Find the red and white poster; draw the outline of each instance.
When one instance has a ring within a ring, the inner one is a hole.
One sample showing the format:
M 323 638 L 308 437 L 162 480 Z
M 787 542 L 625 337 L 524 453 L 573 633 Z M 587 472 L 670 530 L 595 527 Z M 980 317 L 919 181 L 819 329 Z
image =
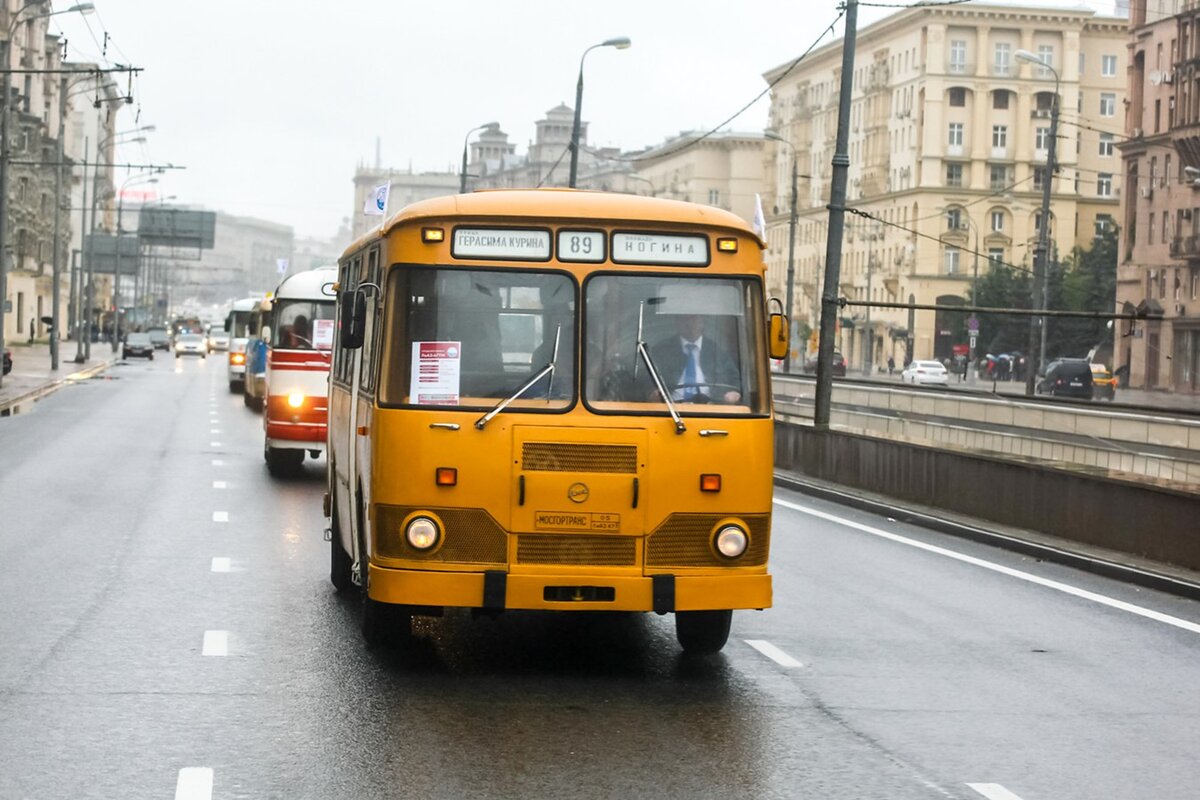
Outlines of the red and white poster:
M 413 342 L 410 394 L 410 402 L 416 404 L 434 404 L 457 405 L 459 401 L 461 354 L 461 342 Z
M 312 344 L 314 349 L 323 350 L 331 350 L 333 346 L 334 332 L 334 320 L 330 319 L 319 319 L 313 320 L 312 327 Z

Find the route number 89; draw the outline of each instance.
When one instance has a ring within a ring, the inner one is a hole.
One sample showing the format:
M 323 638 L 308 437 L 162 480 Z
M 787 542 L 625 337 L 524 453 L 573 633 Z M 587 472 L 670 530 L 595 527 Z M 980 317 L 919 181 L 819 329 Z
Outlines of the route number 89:
M 596 263 L 604 261 L 604 233 L 594 231 L 578 231 L 560 230 L 558 238 L 558 254 L 559 260 L 567 262 L 589 262 Z

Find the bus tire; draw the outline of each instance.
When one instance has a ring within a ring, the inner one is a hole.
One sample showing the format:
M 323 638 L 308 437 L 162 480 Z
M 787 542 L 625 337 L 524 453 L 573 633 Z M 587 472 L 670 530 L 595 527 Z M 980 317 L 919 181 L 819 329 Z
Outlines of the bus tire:
M 330 580 L 338 593 L 344 593 L 353 586 L 352 573 L 353 559 L 343 548 L 337 514 L 335 507 L 331 520 L 331 551 Z
M 245 407 L 251 408 L 253 407 L 252 403 L 252 399 L 249 394 L 243 393 L 243 402 Z
M 686 653 L 710 654 L 719 652 L 726 644 L 730 631 L 732 616 L 732 610 L 706 610 L 702 611 L 686 611 L 676 612 L 676 637 Z
M 239 393 L 243 391 L 243 382 L 240 380 L 235 380 L 231 379 L 228 383 L 230 393 Z
M 406 644 L 410 641 L 412 633 L 411 624 L 411 614 L 398 607 L 371 599 L 369 596 L 364 596 L 362 630 L 365 643 L 369 649 L 398 647 Z
M 304 450 L 298 450 L 275 448 L 265 445 L 264 456 L 269 471 L 272 476 L 281 477 L 295 474 L 300 468 L 304 458 Z

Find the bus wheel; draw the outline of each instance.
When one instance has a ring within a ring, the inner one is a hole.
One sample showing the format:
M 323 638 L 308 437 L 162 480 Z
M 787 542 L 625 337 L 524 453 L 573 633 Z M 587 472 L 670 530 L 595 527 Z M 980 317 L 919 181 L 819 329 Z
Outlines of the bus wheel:
M 265 446 L 264 455 L 270 474 L 277 477 L 291 475 L 300 469 L 304 456 L 304 450 L 281 449 Z
M 252 399 L 249 394 L 243 393 L 243 400 L 244 406 L 248 407 L 252 407 Z
M 710 654 L 718 652 L 724 647 L 730 631 L 732 615 L 732 610 L 676 611 L 676 637 L 686 653 Z
M 394 647 L 405 645 L 411 638 L 411 615 L 395 606 L 377 601 L 365 595 L 364 599 L 362 631 L 367 648 Z
M 352 576 L 353 561 L 350 555 L 344 550 L 341 540 L 337 513 L 335 507 L 331 521 L 331 556 L 330 579 L 337 592 L 343 593 L 353 585 Z
M 228 383 L 230 393 L 237 393 L 242 392 L 243 388 L 243 382 L 239 380 L 230 380 Z

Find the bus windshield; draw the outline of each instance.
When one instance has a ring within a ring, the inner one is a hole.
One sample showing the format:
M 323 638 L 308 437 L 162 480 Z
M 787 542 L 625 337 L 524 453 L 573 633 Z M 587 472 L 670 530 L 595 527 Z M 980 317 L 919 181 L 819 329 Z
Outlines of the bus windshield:
M 389 292 L 402 341 L 385 381 L 384 402 L 489 409 L 502 399 L 508 398 L 553 361 L 555 369 L 518 396 L 509 408 L 528 410 L 564 410 L 573 404 L 576 384 L 575 367 L 576 294 L 573 279 L 561 273 L 433 267 L 406 267 L 393 270 Z
M 768 414 L 767 398 L 759 365 L 766 360 L 759 346 L 762 301 L 758 282 L 749 279 L 619 275 L 596 275 L 585 284 L 586 379 L 585 400 L 589 408 L 602 413 L 668 413 L 667 405 L 637 345 L 639 332 L 666 392 L 682 414 Z
M 335 304 L 331 301 L 291 300 L 277 300 L 274 306 L 274 329 L 272 333 L 272 346 L 280 349 L 313 350 L 332 350 L 335 312 Z

